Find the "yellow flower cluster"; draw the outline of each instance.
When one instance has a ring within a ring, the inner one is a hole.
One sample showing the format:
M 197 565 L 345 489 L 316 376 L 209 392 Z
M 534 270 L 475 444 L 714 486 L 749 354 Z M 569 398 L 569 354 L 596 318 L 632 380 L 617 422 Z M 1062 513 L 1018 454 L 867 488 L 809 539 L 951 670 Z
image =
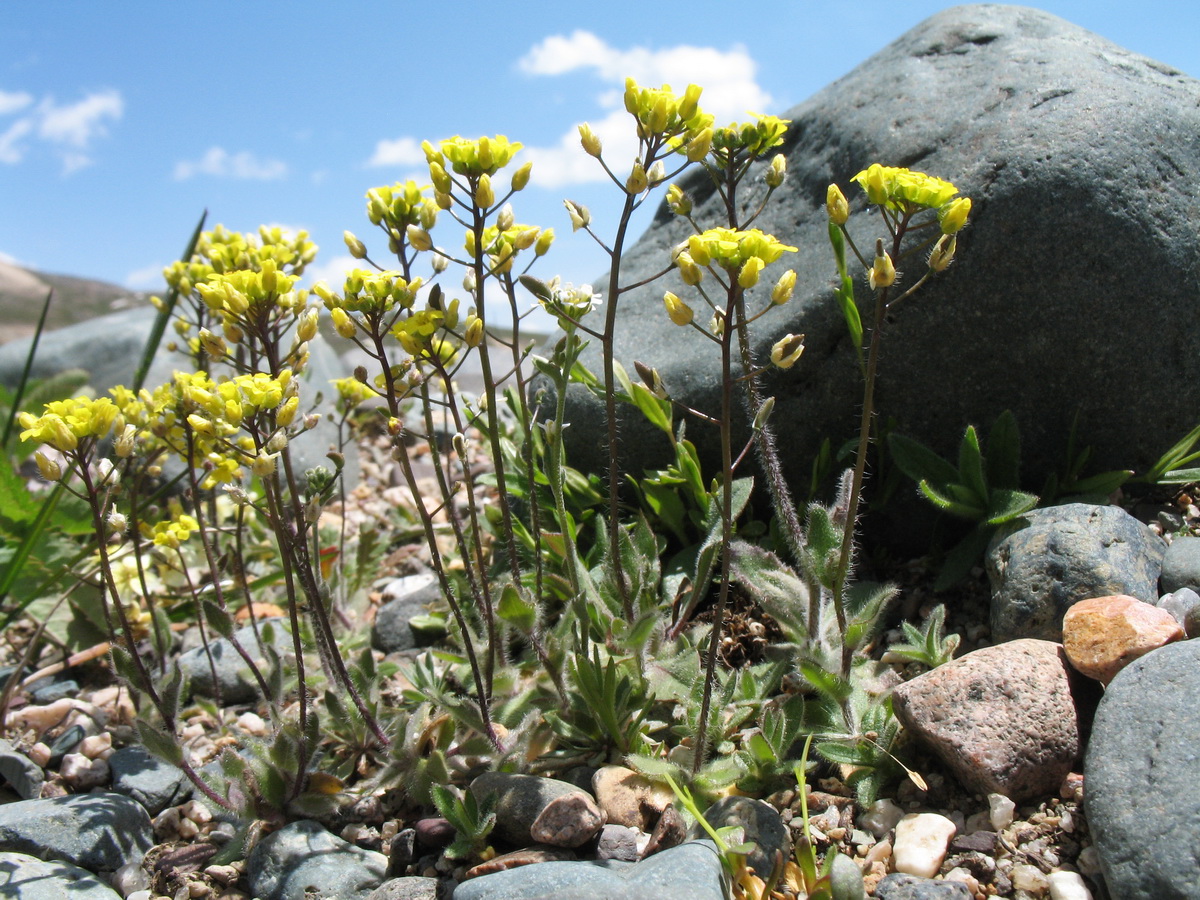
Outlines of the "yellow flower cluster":
M 279 227 L 261 226 L 257 235 L 229 231 L 218 224 L 213 230 L 201 233 L 193 259 L 187 262 L 177 262 L 163 270 L 168 285 L 185 295 L 189 294 L 195 286 L 209 280 L 213 274 L 221 274 L 243 269 L 258 271 L 268 259 L 276 271 L 298 276 L 316 256 L 318 247 L 309 239 L 307 231 L 300 231 L 294 237 Z
M 24 411 L 17 418 L 23 430 L 20 436 L 22 441 L 33 441 L 50 446 L 64 454 L 76 450 L 80 442 L 106 438 L 115 430 L 124 430 L 124 419 L 118 406 L 109 398 L 76 397 L 71 399 L 47 403 L 40 417 Z
M 713 131 L 712 147 L 719 162 L 723 163 L 736 158 L 757 158 L 762 156 L 769 150 L 780 145 L 783 141 L 790 121 L 774 116 L 752 113 L 755 121 L 743 123 L 734 123 Z
M 639 137 L 644 139 L 656 134 L 676 139 L 672 143 L 679 151 L 686 153 L 694 162 L 703 157 L 711 145 L 713 117 L 701 111 L 698 104 L 703 89 L 693 84 L 687 87 L 682 97 L 676 95 L 668 84 L 656 89 L 640 87 L 633 78 L 628 78 L 625 83 L 624 104 L 627 111 L 637 119 Z
M 532 248 L 536 257 L 542 257 L 550 248 L 554 239 L 553 228 L 543 228 L 510 222 L 503 228 L 498 225 L 491 225 L 484 229 L 482 236 L 483 251 L 487 256 L 492 270 L 496 275 L 511 271 L 514 262 L 519 253 Z M 464 248 L 469 258 L 473 258 L 476 253 L 475 232 L 467 230 L 464 237 Z
M 357 269 L 347 274 L 340 297 L 320 281 L 313 288 L 331 314 L 335 328 L 342 337 L 351 337 L 354 333 L 354 324 L 348 313 L 360 313 L 370 319 L 377 320 L 395 309 L 411 309 L 423 282 L 418 278 L 410 282 L 405 280 L 399 272 L 390 270 L 380 271 Z
M 951 182 L 905 168 L 891 167 L 874 164 L 851 178 L 865 190 L 869 203 L 890 209 L 911 212 L 924 208 L 936 210 L 943 234 L 954 234 L 965 225 L 971 209 L 971 199 L 966 197 L 956 198 L 958 190 Z
M 439 165 L 444 172 L 447 160 L 456 174 L 472 177 L 491 175 L 508 164 L 523 145 L 518 142 L 510 142 L 504 134 L 490 137 L 485 136 L 475 139 L 469 139 L 457 136 L 440 142 L 440 151 L 427 141 L 421 144 L 433 174 L 433 165 Z M 438 186 L 439 176 L 434 177 L 435 188 L 442 193 L 450 193 Z
M 704 268 L 715 263 L 737 277 L 740 285 L 747 289 L 757 283 L 760 272 L 766 265 L 779 259 L 784 252 L 795 252 L 797 248 L 783 244 L 774 237 L 756 229 L 741 231 L 722 227 L 710 229 L 689 238 L 685 247 L 676 254 L 675 260 L 685 284 L 694 285 L 702 281 Z
M 177 549 L 190 538 L 192 534 L 199 530 L 199 522 L 193 517 L 184 513 L 180 513 L 169 521 L 157 523 L 152 526 L 144 521 L 141 525 L 142 534 L 155 545 L 172 549 Z

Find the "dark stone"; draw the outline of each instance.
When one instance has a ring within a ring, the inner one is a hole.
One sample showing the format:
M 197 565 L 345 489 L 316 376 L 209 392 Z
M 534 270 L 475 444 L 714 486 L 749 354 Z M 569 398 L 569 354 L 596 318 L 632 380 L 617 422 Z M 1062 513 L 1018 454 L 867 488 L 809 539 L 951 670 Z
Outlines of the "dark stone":
M 150 819 L 143 807 L 128 797 L 113 792 L 21 801 L 0 806 L 0 850 L 16 851 L 48 859 L 60 859 L 94 872 L 112 872 L 131 861 L 140 861 L 153 844 Z
M 409 866 L 416 857 L 416 842 L 417 834 L 414 828 L 405 828 L 398 832 L 392 840 L 388 855 L 389 864 L 387 874 L 389 878 L 397 878 L 405 875 Z
M 418 640 L 409 623 L 413 617 L 426 614 L 428 605 L 442 599 L 442 590 L 432 575 L 413 575 L 398 579 L 387 586 L 383 593 L 384 602 L 377 612 L 372 628 L 372 647 L 384 653 L 412 649 L 418 646 Z
M 990 853 L 994 851 L 997 841 L 997 833 L 989 831 L 977 831 L 967 834 L 957 835 L 951 840 L 950 847 L 951 852 L 971 852 Z
M 1174 539 L 1166 549 L 1162 562 L 1161 585 L 1163 592 L 1170 593 L 1185 588 L 1200 592 L 1200 538 L 1189 536 L 1181 536 Z
M 892 873 L 879 882 L 874 895 L 877 900 L 971 900 L 972 894 L 965 884 L 958 882 L 939 881 L 900 873 Z
M 993 639 L 998 643 L 1022 638 L 1061 641 L 1063 616 L 1074 603 L 1090 598 L 1125 594 L 1150 603 L 1156 602 L 1165 543 L 1146 526 L 1117 506 L 1067 505 L 1035 509 L 1002 528 L 994 537 L 987 552 L 986 565 L 992 588 L 991 625 Z
M 439 896 L 439 881 L 435 878 L 408 876 L 389 880 L 376 889 L 368 896 L 367 900 L 436 900 Z
M 267 900 L 364 900 L 383 883 L 388 862 L 382 854 L 357 848 L 329 832 L 317 822 L 304 820 L 292 823 L 269 835 L 256 845 L 246 862 L 246 880 L 252 894 Z
M 42 768 L 16 749 L 9 741 L 0 739 L 0 775 L 19 796 L 26 800 L 36 799 L 40 796 L 45 777 Z
M 776 809 L 763 801 L 747 797 L 731 796 L 722 798 L 708 808 L 704 814 L 706 821 L 716 829 L 731 826 L 741 826 L 744 830 L 745 840 L 756 844 L 755 849 L 747 855 L 747 862 L 762 879 L 768 878 L 774 866 L 777 852 L 782 853 L 785 862 L 791 855 L 791 838 Z M 699 837 L 700 825 L 693 827 L 692 838 Z
M 209 648 L 212 658 L 212 665 L 203 646 L 198 646 L 179 654 L 177 665 L 187 678 L 192 693 L 199 696 L 216 697 L 218 684 L 222 702 L 228 704 L 250 702 L 259 696 L 258 686 L 244 660 L 228 639 L 210 637 Z M 274 633 L 274 646 L 281 656 L 287 656 L 293 650 L 291 637 L 284 619 L 269 619 L 258 622 L 259 634 L 269 622 Z M 252 625 L 246 625 L 234 633 L 234 637 L 251 658 L 257 661 L 263 659 Z M 212 678 L 215 667 L 216 681 Z
M 1111 897 L 1129 900 L 1200 896 L 1200 864 L 1194 851 L 1200 812 L 1200 793 L 1196 791 L 1200 770 L 1196 749 L 1200 742 L 1200 712 L 1192 699 L 1200 695 L 1200 642 L 1191 641 L 1166 645 L 1134 661 L 1114 677 L 1098 707 L 1084 768 L 1088 821 Z
M 59 861 L 41 859 L 27 854 L 14 852 L 0 852 L 0 895 L 11 900 L 120 900 L 121 895 L 91 873 L 77 866 Z
M 155 756 L 139 744 L 115 750 L 108 760 L 112 778 L 112 788 L 114 792 L 129 796 L 143 805 L 151 816 L 156 816 L 168 807 L 182 803 L 191 792 L 191 784 L 179 768 Z
M 486 772 L 474 779 L 469 788 L 477 801 L 482 802 L 488 794 L 496 795 L 494 836 L 514 846 L 524 846 L 534 842 L 530 829 L 549 804 L 560 797 L 583 793 L 579 788 L 558 780 L 527 775 L 496 772 Z
M 47 705 L 63 697 L 70 697 L 77 696 L 79 692 L 79 686 L 76 681 L 69 679 L 44 682 L 40 681 L 30 687 L 30 698 L 32 703 L 39 705 Z
M 805 355 L 792 370 L 767 375 L 764 388 L 777 399 L 773 416 L 788 478 L 802 497 L 820 442 L 828 437 L 835 448 L 856 432 L 862 393 L 856 358 L 832 292 L 834 271 L 824 204 L 828 184 L 841 184 L 853 206 L 849 228 L 861 248 L 883 233 L 876 217 L 863 215 L 864 195 L 849 179 L 873 162 L 909 167 L 948 179 L 975 202 L 970 225 L 960 234 L 956 263 L 896 310 L 885 335 L 876 405 L 883 422 L 895 416 L 898 430 L 952 459 L 965 425 L 989 426 L 1005 408 L 1013 411 L 1022 433 L 1022 474 L 1032 486 L 1060 467 L 1075 413 L 1094 468 L 1145 468 L 1175 441 L 1200 404 L 1200 355 L 1194 352 L 1200 233 L 1195 226 L 1195 189 L 1200 180 L 1200 82 L 1044 12 L 1016 5 L 954 6 L 922 22 L 853 70 L 783 115 L 793 122 L 782 150 L 788 159 L 788 179 L 754 225 L 800 250 L 769 267 L 747 303 L 761 309 L 777 274 L 792 267 L 798 276 L 793 300 L 754 323 L 753 344 L 759 361 L 784 333 L 807 333 Z M 664 290 L 695 298 L 674 274 L 620 296 L 615 351 L 629 372 L 635 359 L 657 368 L 667 388 L 682 403 L 711 412 L 718 409 L 718 355 L 701 336 L 671 323 L 662 307 Z M 663 206 L 649 230 L 626 254 L 621 282 L 632 285 L 667 266 L 671 248 L 692 233 L 689 223 L 673 218 Z M 572 388 L 569 458 L 580 469 L 603 472 L 607 456 L 602 404 Z M 634 472 L 671 460 L 667 438 L 629 410 L 621 424 L 623 469 Z M 726 224 L 705 177 L 686 180 L 701 223 Z M 719 461 L 716 430 L 692 423 L 687 428 L 713 471 Z M 751 178 L 738 199 L 753 210 L 766 188 Z M 582 361 L 599 372 L 599 342 L 593 342 Z M 910 285 L 922 271 L 916 258 L 902 268 Z M 1161 388 L 1165 359 L 1173 388 Z M 867 289 L 858 278 L 860 305 L 869 302 Z

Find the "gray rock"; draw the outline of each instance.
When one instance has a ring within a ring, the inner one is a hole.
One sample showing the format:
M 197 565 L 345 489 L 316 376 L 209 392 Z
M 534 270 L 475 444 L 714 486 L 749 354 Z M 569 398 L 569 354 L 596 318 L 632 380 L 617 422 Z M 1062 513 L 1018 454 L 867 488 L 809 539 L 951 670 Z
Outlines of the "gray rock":
M 131 385 L 157 313 L 151 306 L 140 306 L 43 333 L 30 374 L 35 378 L 45 378 L 68 368 L 82 368 L 90 374 L 90 385 L 102 396 L 114 385 Z M 327 401 L 336 395 L 329 381 L 346 375 L 336 354 L 319 335 L 310 344 L 310 364 L 301 381 L 302 405 L 321 392 Z M 311 467 L 322 465 L 333 468 L 324 455 L 337 443 L 336 422 L 324 415 L 316 428 L 298 437 L 289 445 L 298 474 Z M 169 327 L 146 378 L 145 386 L 150 389 L 170 380 L 174 369 L 188 368 L 186 357 L 167 349 L 166 345 L 176 334 Z M 30 338 L 0 345 L 0 384 L 11 389 L 17 384 L 30 346 Z M 354 484 L 359 476 L 354 454 L 347 454 L 347 484 Z
M 1159 598 L 1157 605 L 1171 614 L 1183 627 L 1188 638 L 1193 638 L 1200 635 L 1200 594 L 1190 588 L 1184 587 L 1176 590 Z
M 866 894 L 862 870 L 850 857 L 844 854 L 839 854 L 834 860 L 831 873 L 831 890 L 834 900 L 865 900 Z
M 438 894 L 438 879 L 418 876 L 408 876 L 389 880 L 375 890 L 368 896 L 368 900 L 437 900 Z
M 129 796 L 145 807 L 150 816 L 156 816 L 168 807 L 184 802 L 191 791 L 191 784 L 179 768 L 155 756 L 139 744 L 115 750 L 108 759 L 112 780 L 112 791 Z
M 893 707 L 900 722 L 916 739 L 932 749 L 968 789 L 984 794 L 998 792 L 1019 803 L 1054 793 L 1076 761 L 1083 742 L 1073 693 L 1071 673 L 1060 644 L 1036 640 L 1021 640 L 977 650 L 900 685 L 893 691 Z
M 254 849 L 247 860 L 246 879 L 252 893 L 264 900 L 364 900 L 386 879 L 387 859 L 383 854 L 358 848 L 332 834 L 316 821 L 305 820 L 292 823 L 266 837 Z
M 1184 588 L 1200 591 L 1200 538 L 1192 536 L 1176 537 L 1167 548 L 1163 558 L 1160 584 L 1164 592 L 1174 592 Z
M 892 873 L 878 883 L 875 894 L 876 900 L 970 900 L 972 894 L 965 884 L 958 882 L 939 881 L 900 873 Z
M 782 853 L 785 863 L 791 856 L 791 842 L 789 833 L 776 810 L 764 801 L 738 796 L 723 797 L 705 811 L 704 816 L 708 823 L 717 829 L 733 826 L 743 827 L 746 841 L 755 843 L 755 848 L 747 857 L 747 862 L 761 878 L 767 879 L 772 871 L 777 851 Z M 695 825 L 690 836 L 695 839 L 701 835 L 700 825 Z
M 425 614 L 427 605 L 441 599 L 442 593 L 435 576 L 428 574 L 405 576 L 392 582 L 383 590 L 383 604 L 378 610 L 372 630 L 372 646 L 384 654 L 413 648 L 419 645 L 408 621 L 415 616 Z
M 40 796 L 45 777 L 43 769 L 18 750 L 8 740 L 0 739 L 0 775 L 19 796 L 26 800 L 36 799 Z
M 498 772 L 486 772 L 472 780 L 469 790 L 480 803 L 489 794 L 496 794 L 496 822 L 493 833 L 497 837 L 515 846 L 525 846 L 535 841 L 530 831 L 544 810 L 555 800 L 577 794 L 591 798 L 576 786 L 550 778 Z
M 644 900 L 648 897 L 678 897 L 690 900 L 725 900 L 726 880 L 718 853 L 711 841 L 692 841 L 654 855 L 635 865 L 616 862 L 549 862 L 507 870 L 471 879 L 457 886 L 452 896 L 454 900 L 560 900 L 568 897 L 572 900 Z
M 1200 896 L 1200 865 L 1194 849 L 1200 822 L 1200 763 L 1195 750 L 1200 741 L 1200 713 L 1192 699 L 1200 695 L 1200 643 L 1191 641 L 1166 645 L 1129 664 L 1109 685 L 1097 711 L 1084 766 L 1088 820 L 1111 897 L 1129 900 Z
M 1157 584 L 1166 543 L 1144 525 L 1119 507 L 1068 504 L 1061 506 L 1036 509 L 1000 529 L 987 550 L 986 566 L 992 590 L 991 629 L 996 643 L 1025 638 L 1061 641 L 1063 616 L 1071 605 L 1084 599 L 1123 594 L 1154 604 L 1158 597 Z
M 21 801 L 0 806 L 0 849 L 62 860 L 95 872 L 113 872 L 129 861 L 140 861 L 153 844 L 152 826 L 145 809 L 130 798 L 113 792 Z
M 791 484 L 805 486 L 822 438 L 837 446 L 856 430 L 861 391 L 855 354 L 832 294 L 833 261 L 827 235 L 826 188 L 836 181 L 852 200 L 851 232 L 862 248 L 882 233 L 850 178 L 873 162 L 910 167 L 951 180 L 975 204 L 971 224 L 959 237 L 957 263 L 896 310 L 885 337 L 877 408 L 884 419 L 894 415 L 899 430 L 952 459 L 965 425 L 988 426 L 1004 409 L 1012 409 L 1021 428 L 1023 475 L 1034 485 L 1061 465 L 1071 418 L 1078 410 L 1095 467 L 1143 469 L 1179 438 L 1179 423 L 1192 421 L 1200 404 L 1200 355 L 1181 349 L 1172 356 L 1177 390 L 1161 390 L 1161 363 L 1141 348 L 1195 321 L 1200 237 L 1194 218 L 1195 185 L 1200 182 L 1200 82 L 1044 12 L 1014 5 L 954 6 L 922 22 L 853 70 L 783 115 L 793 122 L 782 150 L 788 158 L 788 178 L 755 226 L 800 249 L 768 269 L 747 303 L 760 309 L 777 273 L 791 267 L 799 275 L 793 299 L 752 326 L 759 361 L 785 332 L 807 333 L 805 356 L 792 370 L 767 376 L 765 389 L 777 397 L 773 418 Z M 695 297 L 674 275 L 621 295 L 615 351 L 628 371 L 635 359 L 657 367 L 666 386 L 682 403 L 711 412 L 718 409 L 718 356 L 700 336 L 667 320 L 662 292 Z M 633 284 L 668 265 L 670 248 L 688 236 L 691 227 L 661 208 L 649 230 L 626 255 L 621 283 Z M 601 403 L 573 388 L 569 456 L 576 467 L 600 472 L 606 459 Z M 622 424 L 624 469 L 634 472 L 672 460 L 665 436 L 630 411 Z M 698 222 L 726 224 L 710 186 L 689 179 Z M 716 429 L 688 426 L 711 466 L 718 460 Z M 738 197 L 753 210 L 766 189 L 753 182 Z M 583 361 L 599 372 L 599 342 L 593 342 Z M 905 274 L 910 285 L 921 272 L 915 259 Z M 860 304 L 868 303 L 867 288 L 858 279 Z
M 596 858 L 603 860 L 617 860 L 636 863 L 639 857 L 638 846 L 638 839 L 645 834 L 633 827 L 622 825 L 606 824 L 601 830 L 597 841 Z
M 71 679 L 45 681 L 40 681 L 30 688 L 30 697 L 32 702 L 38 705 L 47 705 L 63 697 L 74 696 L 78 695 L 80 689 L 78 683 Z
M 212 665 L 202 645 L 180 653 L 177 664 L 188 679 L 191 693 L 211 698 L 216 695 L 215 685 L 219 685 L 221 698 L 224 703 L 241 703 L 253 700 L 259 696 L 258 687 L 245 662 L 229 640 L 222 638 L 213 639 L 210 634 L 209 648 L 212 656 Z M 285 658 L 293 649 L 289 630 L 284 619 L 270 619 L 259 622 L 260 635 L 264 626 L 270 623 L 274 632 L 274 646 Z M 247 625 L 235 632 L 234 637 L 253 660 L 262 660 L 253 626 Z M 215 683 L 213 675 L 214 666 L 216 674 Z
M 13 900 L 120 900 L 120 895 L 90 872 L 71 864 L 54 860 L 44 860 L 19 852 L 0 852 L 0 896 Z

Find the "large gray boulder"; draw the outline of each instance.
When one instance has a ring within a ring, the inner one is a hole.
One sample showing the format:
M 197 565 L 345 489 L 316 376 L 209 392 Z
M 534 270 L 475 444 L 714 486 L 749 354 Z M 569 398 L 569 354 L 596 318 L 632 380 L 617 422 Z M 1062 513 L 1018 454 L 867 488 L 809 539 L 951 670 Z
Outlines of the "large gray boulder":
M 793 300 L 756 322 L 754 340 L 759 360 L 785 332 L 807 333 L 807 353 L 793 369 L 766 378 L 778 401 L 773 416 L 793 484 L 806 484 L 814 454 L 825 436 L 837 445 L 856 431 L 862 392 L 855 357 L 833 297 L 835 271 L 827 236 L 826 187 L 836 181 L 852 201 L 851 231 L 860 247 L 871 247 L 880 230 L 877 215 L 864 216 L 864 194 L 848 180 L 872 162 L 909 167 L 948 179 L 974 200 L 972 223 L 959 237 L 957 262 L 893 314 L 885 338 L 876 406 L 883 417 L 895 416 L 900 431 L 951 455 L 967 423 L 988 427 L 1002 410 L 1013 409 L 1024 441 L 1023 473 L 1034 486 L 1062 462 L 1072 418 L 1079 412 L 1079 442 L 1093 446 L 1093 466 L 1143 468 L 1186 431 L 1200 407 L 1200 356 L 1191 350 L 1200 327 L 1199 233 L 1194 219 L 1200 174 L 1200 82 L 1044 12 L 1012 5 L 970 5 L 939 12 L 784 116 L 794 121 L 787 137 L 788 180 L 756 225 L 800 249 L 769 269 L 751 302 L 755 309 L 779 272 L 793 266 L 799 275 Z M 717 410 L 718 353 L 700 336 L 670 323 L 662 304 L 663 290 L 694 296 L 674 275 L 621 296 L 615 351 L 629 370 L 636 359 L 657 367 L 667 387 L 684 403 Z M 670 248 L 689 234 L 689 226 L 661 210 L 650 229 L 628 253 L 622 283 L 635 283 L 666 266 Z M 577 397 L 571 408 L 571 462 L 586 469 L 602 467 L 605 450 L 599 403 Z M 668 451 L 664 436 L 630 415 L 622 430 L 625 469 L 661 464 Z M 724 224 L 710 191 L 697 178 L 688 182 L 701 223 Z M 687 432 L 715 462 L 715 429 L 694 421 Z M 758 181 L 743 196 L 752 209 L 766 188 Z M 901 268 L 911 284 L 922 268 L 916 259 Z M 599 372 L 598 344 L 594 341 L 584 360 Z M 864 280 L 858 280 L 860 307 L 870 302 Z

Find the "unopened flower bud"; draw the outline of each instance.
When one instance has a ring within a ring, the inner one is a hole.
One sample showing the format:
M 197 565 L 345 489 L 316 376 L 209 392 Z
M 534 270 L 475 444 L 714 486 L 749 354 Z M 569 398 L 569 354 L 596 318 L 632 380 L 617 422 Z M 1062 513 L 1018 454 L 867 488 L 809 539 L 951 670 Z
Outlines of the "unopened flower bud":
M 635 361 L 634 366 L 639 376 L 651 393 L 660 399 L 667 399 L 668 395 L 660 376 L 657 370 L 640 362 Z
M 724 335 L 725 331 L 725 317 L 724 312 L 720 310 L 716 310 L 709 324 L 709 331 L 715 336 L 720 337 Z
M 748 289 L 757 284 L 761 270 L 764 266 L 764 261 L 760 258 L 752 255 L 743 265 L 738 276 L 738 284 L 744 289 Z
M 277 457 L 273 454 L 260 454 L 254 458 L 251 464 L 251 470 L 256 476 L 263 477 L 270 475 L 276 470 L 276 461 Z
M 416 225 L 411 224 L 406 227 L 406 234 L 408 242 L 413 248 L 419 251 L 429 251 L 432 247 L 432 241 L 428 232 Z
M 438 248 L 434 248 L 434 255 L 431 264 L 433 271 L 438 274 L 442 273 L 448 269 L 450 262 L 449 256 Z
M 127 458 L 131 455 L 134 448 L 136 435 L 136 427 L 128 423 L 123 429 L 120 435 L 115 439 L 114 446 L 114 451 L 117 456 L 122 459 Z
M 693 309 L 672 292 L 665 292 L 664 297 L 664 303 L 669 316 L 673 323 L 680 326 L 688 325 L 693 321 L 694 315 Z
M 318 327 L 318 311 L 316 307 L 310 307 L 300 318 L 297 328 L 296 339 L 301 342 L 305 343 L 310 341 L 317 335 Z
M 62 476 L 61 466 L 55 461 L 45 456 L 40 450 L 35 452 L 35 459 L 40 475 L 46 480 L 50 482 L 57 482 L 61 480 Z
M 516 250 L 526 250 L 533 246 L 536 242 L 539 235 L 539 229 L 535 227 L 523 229 L 513 240 L 513 245 Z
M 400 435 L 403 430 L 403 424 L 401 420 L 392 416 L 388 421 L 387 426 L 387 430 L 389 435 L 394 437 Z
M 784 181 L 786 177 L 786 157 L 780 153 L 773 157 L 769 167 L 764 175 L 764 179 L 769 188 L 778 188 Z
M 441 162 L 435 160 L 429 163 L 430 178 L 435 190 L 441 193 L 449 194 L 452 189 L 452 181 Z
M 579 131 L 582 145 L 584 150 L 591 156 L 599 158 L 602 152 L 602 143 L 598 136 L 595 134 L 588 123 L 584 123 L 579 126 Z
M 678 255 L 676 259 L 676 263 L 680 271 L 681 277 L 685 284 L 690 286 L 694 286 L 700 283 L 703 278 L 703 270 L 693 259 L 689 253 L 683 252 Z
M 703 160 L 710 150 L 712 145 L 713 135 L 713 131 L 711 127 L 706 127 L 693 137 L 686 147 L 686 156 L 689 161 L 694 163 Z
M 279 408 L 276 415 L 276 422 L 279 426 L 284 427 L 290 425 L 294 418 L 299 407 L 299 397 L 293 396 L 284 402 Z
M 496 222 L 496 227 L 502 232 L 509 230 L 514 225 L 514 215 L 511 203 L 506 203 L 497 215 Z
M 935 272 L 943 272 L 953 260 L 956 249 L 956 234 L 944 234 L 937 242 L 931 251 L 928 262 L 929 267 Z
M 770 356 L 772 364 L 781 369 L 790 369 L 802 355 L 804 348 L 804 334 L 794 335 L 789 333 L 773 345 Z
M 552 228 L 543 228 L 540 232 L 534 246 L 534 250 L 535 256 L 540 257 L 544 255 L 549 250 L 554 239 L 554 232 Z
M 841 226 L 848 220 L 849 213 L 848 202 L 837 184 L 830 184 L 827 191 L 826 207 L 829 219 L 834 225 Z
M 268 441 L 266 445 L 266 450 L 270 453 L 280 453 L 288 444 L 288 439 L 286 434 L 282 429 L 275 432 Z
M 464 343 L 470 348 L 475 348 L 482 342 L 484 334 L 484 323 L 478 316 L 470 316 L 467 321 L 467 324 L 464 336 Z
M 627 179 L 625 187 L 627 192 L 634 195 L 639 194 L 646 190 L 649 184 L 648 178 L 645 170 L 641 162 L 636 162 L 633 167 L 631 173 Z
M 876 290 L 890 286 L 895 282 L 897 273 L 890 255 L 883 251 L 882 241 L 878 241 L 877 252 L 872 268 L 867 272 L 871 289 Z
M 116 510 L 109 513 L 106 521 L 107 527 L 110 533 L 119 535 L 124 533 L 128 524 L 126 516 Z
M 511 190 L 515 192 L 523 190 L 528 184 L 530 180 L 533 163 L 530 160 L 520 167 L 513 175 L 511 181 Z
M 773 411 L 775 404 L 775 399 L 772 395 L 764 400 L 755 416 L 752 427 L 755 432 L 760 431 L 767 423 Z
M 796 284 L 796 271 L 789 269 L 782 274 L 772 290 L 771 298 L 774 305 L 783 305 L 791 298 Z
M 666 200 L 668 206 L 675 215 L 686 216 L 690 214 L 692 210 L 692 201 L 689 195 L 677 184 L 673 184 L 667 189 Z
M 344 241 L 352 257 L 358 260 L 366 259 L 367 251 L 363 242 L 359 239 L 349 230 L 345 230 L 343 234 Z
M 476 206 L 482 209 L 489 209 L 495 203 L 495 195 L 491 183 L 491 179 L 486 173 L 480 176 L 475 192 L 474 197 Z
M 938 211 L 938 217 L 942 233 L 949 235 L 954 234 L 966 225 L 972 204 L 970 198 L 962 197 L 945 204 Z
M 647 179 L 652 187 L 662 182 L 666 176 L 664 163 L 660 160 L 655 162 L 647 173 Z
M 331 320 L 338 335 L 347 339 L 351 338 L 355 335 L 356 329 L 355 323 L 348 313 L 343 309 L 339 307 L 335 307 L 330 310 Z

